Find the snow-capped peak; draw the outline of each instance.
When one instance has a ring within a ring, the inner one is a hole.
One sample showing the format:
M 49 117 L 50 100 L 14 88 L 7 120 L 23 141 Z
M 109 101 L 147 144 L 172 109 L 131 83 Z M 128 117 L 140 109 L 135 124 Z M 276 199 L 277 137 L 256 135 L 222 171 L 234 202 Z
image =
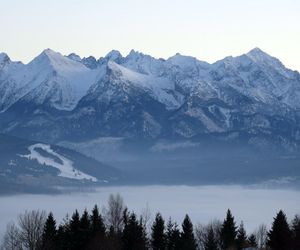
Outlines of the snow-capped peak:
M 145 54 L 144 56 L 144 54 L 133 49 L 132 49 L 128 55 L 126 56 L 126 60 L 139 60 L 137 59 L 142 58 L 146 56 Z
M 179 54 L 181 53 L 176 53 L 175 55 L 169 58 L 168 58 L 167 62 L 168 61 L 175 65 L 186 65 L 195 64 L 197 60 L 195 57 L 187 56 Z
M 113 61 L 118 62 L 121 57 L 122 59 L 122 55 L 119 51 L 115 50 L 113 50 L 109 52 L 105 57 L 108 61 L 109 60 Z
M 200 68 L 205 68 L 209 66 L 210 64 L 206 62 L 198 60 L 197 58 L 190 56 L 181 55 L 180 53 L 176 53 L 175 55 L 167 59 L 167 62 L 171 63 L 173 65 L 179 66 L 185 69 L 189 69 L 194 68 L 198 66 L 202 67 Z
M 280 60 L 276 58 L 271 56 L 260 49 L 258 48 L 254 48 L 246 54 L 246 56 L 259 65 L 260 65 L 263 67 L 270 73 L 271 73 L 270 70 L 271 67 L 274 71 L 275 70 L 282 75 L 288 78 L 293 77 L 293 72 L 285 67 Z
M 275 59 L 269 55 L 260 49 L 260 48 L 257 47 L 249 51 L 246 55 L 254 61 L 263 61 L 267 60 L 271 58 L 271 59 Z
M 50 67 L 57 72 L 63 73 L 63 74 L 67 72 L 78 72 L 87 71 L 88 69 L 85 65 L 80 62 L 77 61 L 69 58 L 70 57 L 64 56 L 58 52 L 56 52 L 50 49 L 46 49 L 38 56 L 31 61 L 28 65 L 29 66 L 34 65 L 39 67 L 40 68 L 44 69 Z
M 175 87 L 174 83 L 167 79 L 162 77 L 157 77 L 153 75 L 147 74 L 143 74 L 132 70 L 116 63 L 110 60 L 107 65 L 110 70 L 115 73 L 120 83 L 124 83 L 131 84 L 134 86 L 146 91 L 155 99 L 160 102 L 164 104 L 169 110 L 178 108 L 183 102 L 183 96 L 175 91 Z
M 74 53 L 72 53 L 67 56 L 67 57 L 72 60 L 79 62 L 81 62 L 81 60 L 82 60 L 80 56 Z
M 9 71 L 5 77 L 10 84 L 8 91 L 6 86 L 6 91 L 7 95 L 3 98 L 4 105 L 3 106 L 4 110 L 23 97 L 27 102 L 32 100 L 37 103 L 42 104 L 46 102 L 50 105 L 58 109 L 65 110 L 72 110 L 81 98 L 86 94 L 88 89 L 95 81 L 98 73 L 97 70 L 92 70 L 84 65 L 83 63 L 72 60 L 61 54 L 50 49 L 46 49 L 29 63 L 15 69 L 13 68 Z
M 56 52 L 49 48 L 48 48 L 44 50 L 43 50 L 41 54 L 42 55 L 44 55 L 50 58 L 54 57 L 53 58 L 57 57 L 56 58 L 60 56 L 62 56 L 62 54 L 58 52 Z
M 39 66 L 44 68 L 47 65 L 55 65 L 55 62 L 58 62 L 63 60 L 63 55 L 50 49 L 47 49 L 43 50 L 41 54 L 40 54 L 31 61 L 28 65 L 39 65 Z
M 6 53 L 0 53 L 0 68 L 1 68 L 5 65 L 10 62 L 10 59 Z
M 8 59 L 9 61 L 9 58 L 7 54 L 2 52 L 0 54 L 0 62 L 1 62 Z
M 91 69 L 96 69 L 98 67 L 98 63 L 96 59 L 94 58 L 96 57 L 90 56 L 88 57 L 84 57 L 81 61 L 85 66 Z

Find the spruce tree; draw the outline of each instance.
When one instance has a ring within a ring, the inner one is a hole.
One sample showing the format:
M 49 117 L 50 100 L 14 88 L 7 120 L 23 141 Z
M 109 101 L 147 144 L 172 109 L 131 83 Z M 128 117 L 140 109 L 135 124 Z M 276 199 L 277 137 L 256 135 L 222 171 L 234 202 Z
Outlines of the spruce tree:
M 68 217 L 67 216 L 65 220 L 64 218 L 64 224 L 63 224 L 58 227 L 57 234 L 57 241 L 58 249 L 67 250 L 72 249 L 71 247 L 71 243 L 70 226 L 70 222 Z
M 271 230 L 269 231 L 268 236 L 269 238 L 267 244 L 272 250 L 290 250 L 291 246 L 292 235 L 287 222 L 286 216 L 282 210 L 280 210 L 274 219 Z
M 60 249 L 64 250 L 68 248 L 68 243 L 66 237 L 67 235 L 65 231 L 65 227 L 62 225 L 61 224 L 58 228 L 57 233 L 57 241 L 58 249 Z
M 136 216 L 133 212 L 128 216 L 124 216 L 124 227 L 122 235 L 122 249 L 127 250 L 145 250 L 146 248 L 146 239 L 145 237 L 143 228 L 142 223 L 137 221 Z
M 231 248 L 235 248 L 235 242 L 237 233 L 236 228 L 237 230 L 235 223 L 234 218 L 232 215 L 230 210 L 228 208 L 226 218 L 223 223 L 222 225 L 221 232 L 220 232 L 222 248 L 226 250 L 227 249 Z
M 52 250 L 56 249 L 57 231 L 56 226 L 56 222 L 54 218 L 52 213 L 50 212 L 45 223 L 42 239 L 42 248 L 45 250 Z
M 92 213 L 90 217 L 90 237 L 88 245 L 88 249 L 103 249 L 105 246 L 106 242 L 106 233 L 105 235 L 106 229 L 104 223 L 104 222 L 97 206 L 96 204 L 92 210 Z
M 190 250 L 194 250 L 198 247 L 197 246 L 193 231 L 193 225 L 188 215 L 186 215 L 184 219 L 182 225 L 181 240 L 181 249 Z
M 80 245 L 81 249 L 85 248 L 85 247 L 87 244 L 91 235 L 91 229 L 90 218 L 88 213 L 85 209 L 80 219 L 79 228 Z
M 152 226 L 151 239 L 151 245 L 153 250 L 165 250 L 166 244 L 165 225 L 164 219 L 162 217 L 160 213 L 157 213 L 155 219 L 155 220 Z
M 254 234 L 251 234 L 248 239 L 249 246 L 254 248 L 258 247 L 257 246 L 256 238 Z
M 296 215 L 292 222 L 292 238 L 293 236 L 292 243 L 293 241 L 292 245 L 293 249 L 294 250 L 300 249 L 300 217 Z
M 170 217 L 167 223 L 166 232 L 166 248 L 167 250 L 172 249 L 172 236 L 174 224 L 171 219 Z
M 180 232 L 177 224 L 172 222 L 171 218 L 170 218 L 167 224 L 166 241 L 166 250 L 180 250 Z
M 107 250 L 105 249 L 113 250 L 117 250 L 122 249 L 122 242 L 120 237 L 120 233 L 115 231 L 115 228 L 111 225 L 109 228 L 108 234 L 107 235 L 106 248 L 103 249 Z
M 70 221 L 69 226 L 69 239 L 70 249 L 74 250 L 78 250 L 82 249 L 80 247 L 80 217 L 78 211 L 76 210 L 73 214 Z
M 207 234 L 205 238 L 204 246 L 205 250 L 218 250 L 218 243 L 212 226 L 210 226 L 207 232 Z
M 237 249 L 240 250 L 246 247 L 247 239 L 246 230 L 245 232 L 244 226 L 242 221 L 237 232 L 237 240 L 236 238 Z
M 97 234 L 103 236 L 105 235 L 105 231 L 106 231 L 103 219 L 100 213 L 99 214 L 99 210 L 97 206 L 98 205 L 95 205 L 92 211 L 92 214 L 90 218 L 91 224 L 91 229 L 93 234 Z

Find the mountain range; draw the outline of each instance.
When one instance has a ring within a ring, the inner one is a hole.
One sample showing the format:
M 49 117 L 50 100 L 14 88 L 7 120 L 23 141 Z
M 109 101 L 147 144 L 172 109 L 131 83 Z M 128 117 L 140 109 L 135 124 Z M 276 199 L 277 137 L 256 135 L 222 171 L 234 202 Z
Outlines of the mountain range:
M 81 58 L 75 54 L 64 56 L 48 48 L 27 64 L 12 61 L 5 53 L 0 53 L 0 132 L 7 134 L 20 136 L 30 139 L 55 143 L 63 141 L 86 141 L 101 137 L 115 137 L 145 139 L 165 139 L 170 140 L 199 138 L 203 136 L 212 136 L 228 140 L 238 140 L 242 138 L 246 144 L 265 147 L 275 145 L 288 150 L 297 150 L 300 140 L 300 74 L 296 71 L 289 70 L 277 59 L 267 54 L 257 47 L 249 52 L 237 57 L 227 57 L 212 64 L 200 61 L 193 57 L 177 54 L 167 59 L 157 59 L 132 50 L 125 58 L 117 51 L 112 51 L 105 56 L 97 60 L 93 57 Z
M 36 170 L 46 164 L 51 169 L 43 169 L 43 176 L 55 176 L 55 186 L 60 183 L 61 178 L 70 181 L 69 170 L 79 178 L 79 182 L 91 182 L 117 178 L 121 176 L 119 170 L 127 172 L 132 181 L 145 180 L 151 183 L 158 180 L 157 171 L 162 171 L 160 176 L 164 181 L 181 183 L 186 173 L 186 180 L 196 182 L 216 179 L 216 172 L 221 173 L 220 180 L 229 174 L 244 175 L 245 181 L 251 174 L 250 170 L 257 171 L 265 167 L 264 176 L 270 178 L 284 176 L 300 176 L 296 163 L 299 157 L 300 135 L 300 73 L 287 68 L 276 58 L 269 55 L 257 47 L 247 53 L 236 57 L 229 56 L 212 64 L 199 60 L 194 57 L 177 54 L 167 59 L 155 58 L 133 50 L 126 56 L 115 50 L 98 59 L 92 57 L 82 58 L 73 53 L 67 56 L 47 49 L 27 64 L 12 61 L 6 53 L 0 53 L 0 124 L 2 159 L 2 176 L 23 176 L 36 176 Z M 263 157 L 266 152 L 273 153 L 272 160 L 266 163 L 252 162 L 258 151 Z M 13 146 L 10 153 L 4 150 L 9 142 L 23 147 Z M 17 173 L 10 172 L 15 162 L 20 162 Z M 283 155 L 297 155 L 290 158 L 275 158 Z M 42 161 L 37 158 L 36 153 L 44 157 Z M 66 157 L 66 152 L 70 152 L 71 158 Z M 206 173 L 208 165 L 212 171 Z M 90 167 L 84 168 L 86 161 Z M 282 169 L 282 164 L 290 167 Z M 224 163 L 226 168 L 219 168 Z M 270 170 L 272 164 L 272 175 Z

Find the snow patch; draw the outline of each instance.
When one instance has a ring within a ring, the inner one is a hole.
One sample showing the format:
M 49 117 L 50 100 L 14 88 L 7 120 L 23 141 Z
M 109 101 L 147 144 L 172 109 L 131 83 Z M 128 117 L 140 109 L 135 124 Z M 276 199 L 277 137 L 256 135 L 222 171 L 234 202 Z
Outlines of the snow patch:
M 137 87 L 144 89 L 149 92 L 151 96 L 157 100 L 165 105 L 167 109 L 171 109 L 170 110 L 178 108 L 183 104 L 184 98 L 181 94 L 175 91 L 175 86 L 174 82 L 162 77 L 156 77 L 152 75 L 148 75 L 139 73 L 124 67 L 112 61 L 108 61 L 108 67 L 112 70 L 118 73 L 118 77 L 123 80 L 129 82 L 133 84 Z
M 27 158 L 31 160 L 37 160 L 39 164 L 45 164 L 45 165 L 53 167 L 59 170 L 60 172 L 58 175 L 62 177 L 67 178 L 79 180 L 84 180 L 84 179 L 96 182 L 97 180 L 98 179 L 90 175 L 84 173 L 74 168 L 73 163 L 72 161 L 61 155 L 57 153 L 52 149 L 51 149 L 50 145 L 39 143 L 27 147 L 31 154 L 25 155 L 21 155 L 21 157 L 23 157 Z M 43 150 L 49 154 L 60 159 L 62 163 L 58 163 L 53 159 L 42 155 L 38 152 L 35 150 L 39 148 Z

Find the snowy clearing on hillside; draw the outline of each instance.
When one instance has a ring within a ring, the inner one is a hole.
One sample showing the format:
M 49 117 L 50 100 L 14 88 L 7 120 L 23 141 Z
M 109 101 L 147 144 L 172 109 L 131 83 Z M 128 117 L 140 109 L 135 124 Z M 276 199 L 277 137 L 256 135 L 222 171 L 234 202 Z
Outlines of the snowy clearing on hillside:
M 68 178 L 80 180 L 86 179 L 95 182 L 98 180 L 94 177 L 84 173 L 78 170 L 73 167 L 73 162 L 65 157 L 57 153 L 52 149 L 51 149 L 50 145 L 39 143 L 27 147 L 31 154 L 25 155 L 20 155 L 23 157 L 27 158 L 31 160 L 37 160 L 39 164 L 45 164 L 45 165 L 53 167 L 59 170 L 60 172 L 58 175 L 65 178 Z M 56 161 L 52 158 L 46 157 L 37 152 L 36 149 L 41 149 L 48 153 L 49 154 L 60 159 L 62 163 L 60 163 Z

